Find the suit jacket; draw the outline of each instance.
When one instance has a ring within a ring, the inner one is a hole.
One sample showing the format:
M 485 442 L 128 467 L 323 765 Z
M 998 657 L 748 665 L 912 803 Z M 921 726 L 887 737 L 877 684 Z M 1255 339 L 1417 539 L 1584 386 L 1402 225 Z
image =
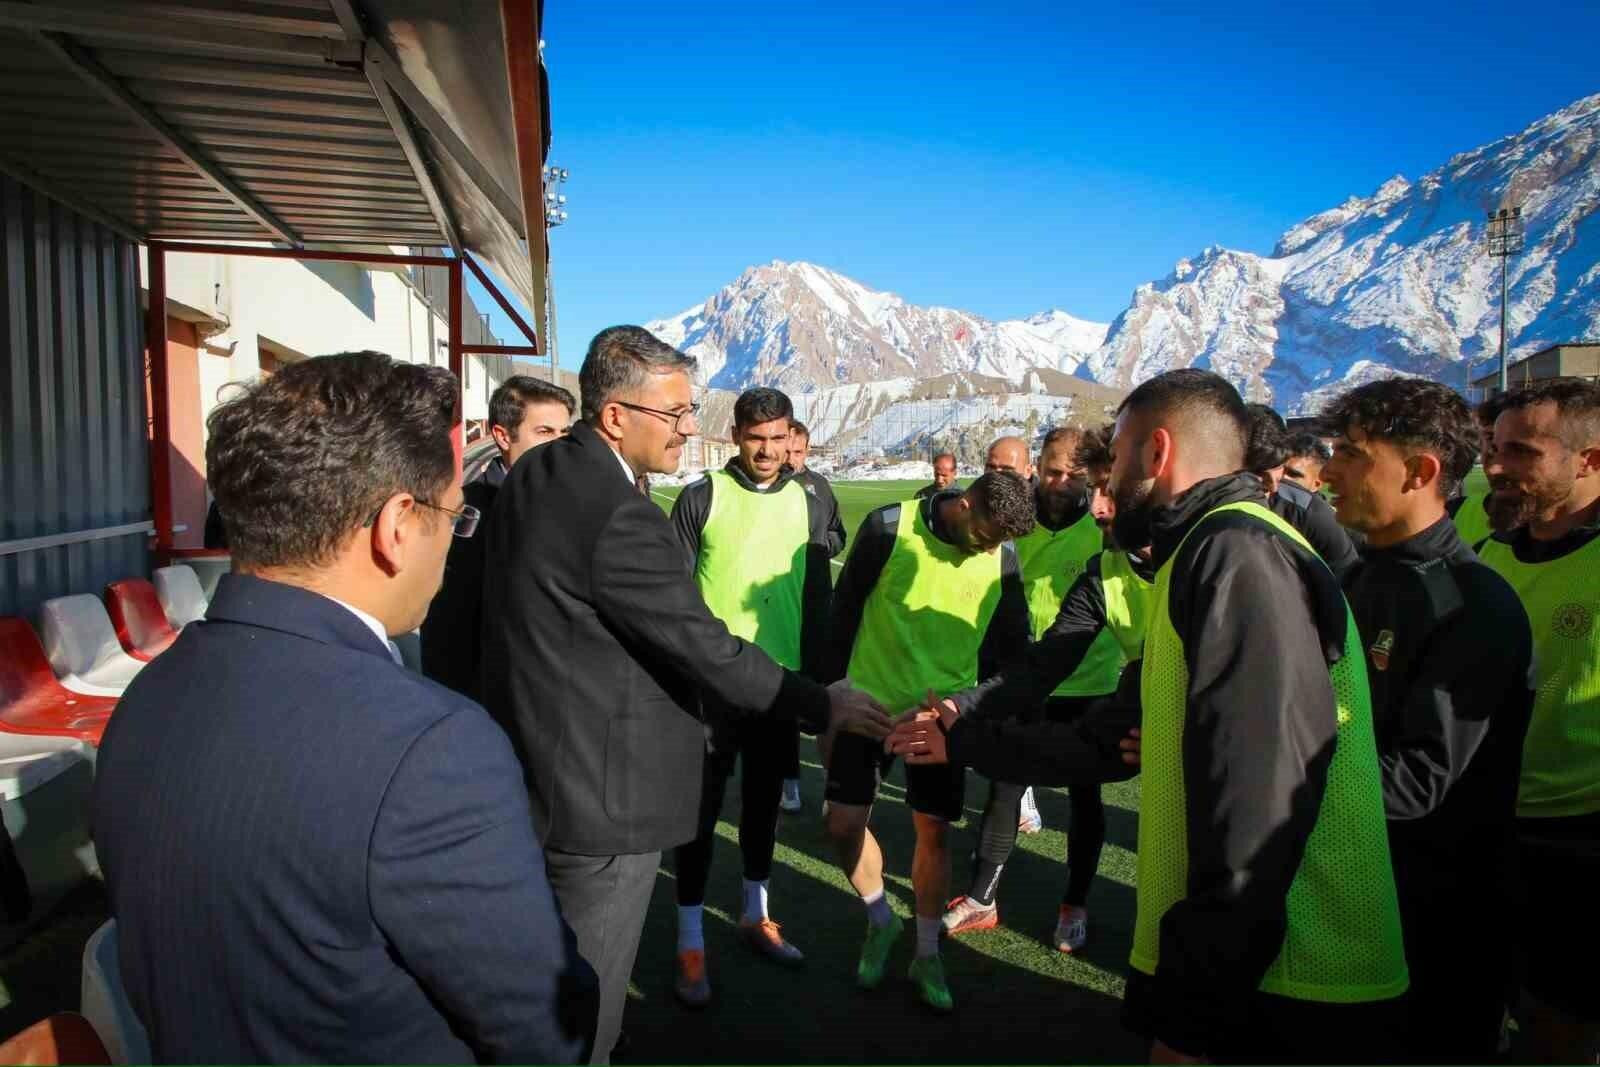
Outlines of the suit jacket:
M 488 523 L 498 491 L 506 475 L 506 467 L 498 455 L 464 488 L 464 503 L 479 509 L 482 518 L 472 538 L 451 538 L 443 584 L 430 605 L 428 613 L 420 629 L 422 670 L 427 677 L 476 700 L 479 696 L 482 608 Z
M 204 621 L 192 624 L 130 684 L 103 738 L 93 801 L 96 844 L 117 921 L 122 975 L 134 1009 L 147 1028 L 157 1062 L 353 1062 L 576 1061 L 593 1033 L 595 979 L 558 912 L 531 824 L 519 767 L 502 731 L 472 702 L 395 664 L 381 639 L 344 606 L 304 589 L 241 575 L 223 577 Z
M 735 637 L 709 612 L 685 565 L 683 553 L 666 514 L 632 484 L 611 448 L 588 424 L 578 423 L 567 436 L 527 453 L 512 469 L 497 499 L 488 544 L 483 660 L 485 704 L 508 731 L 525 765 L 539 836 L 549 848 L 591 856 L 644 853 L 679 845 L 695 838 L 705 740 L 700 714 L 701 689 L 729 713 L 796 717 L 808 731 L 826 727 L 829 700 L 821 685 L 780 668 L 756 646 Z

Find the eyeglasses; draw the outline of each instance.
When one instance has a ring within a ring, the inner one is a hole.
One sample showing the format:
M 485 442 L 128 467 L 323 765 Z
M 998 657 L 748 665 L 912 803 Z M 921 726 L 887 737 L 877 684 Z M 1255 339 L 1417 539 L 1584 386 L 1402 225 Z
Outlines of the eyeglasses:
M 478 527 L 481 516 L 480 510 L 471 505 L 464 505 L 457 511 L 420 499 L 414 499 L 418 505 L 439 511 L 451 517 L 452 531 L 453 536 L 463 538 L 471 538 Z
M 413 498 L 415 504 L 438 511 L 450 516 L 453 536 L 463 538 L 473 537 L 481 518 L 481 511 L 472 505 L 464 505 L 457 511 L 417 498 Z M 375 524 L 382 510 L 381 506 L 362 526 L 369 527 Z
M 700 404 L 690 404 L 687 408 L 677 411 L 669 411 L 652 408 L 624 401 L 613 401 L 619 405 L 628 409 L 654 415 L 669 420 L 674 432 L 687 435 L 682 428 L 684 418 L 694 419 L 700 408 Z

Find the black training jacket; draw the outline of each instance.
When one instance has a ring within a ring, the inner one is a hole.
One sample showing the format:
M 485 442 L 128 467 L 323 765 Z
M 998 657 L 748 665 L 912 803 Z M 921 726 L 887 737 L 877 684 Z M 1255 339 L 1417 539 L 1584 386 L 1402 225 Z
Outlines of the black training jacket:
M 807 491 L 806 498 L 809 526 L 802 608 L 801 637 L 801 673 L 816 678 L 830 609 L 831 594 L 830 555 L 828 542 L 830 515 L 824 501 L 816 494 Z M 685 553 L 687 567 L 692 575 L 696 566 L 703 530 L 709 514 L 712 500 L 712 484 L 709 477 L 702 477 L 684 488 L 678 495 L 671 512 L 672 524 Z M 754 493 L 776 492 L 797 477 L 789 467 L 783 467 L 777 479 L 768 487 L 757 486 L 747 475 L 736 457 L 728 460 L 724 470 L 742 490 Z M 758 531 L 752 531 L 752 538 L 758 536 Z
M 1170 561 L 1168 616 L 1183 644 L 1189 676 L 1183 743 L 1188 839 L 1187 896 L 1168 909 L 1160 924 L 1160 963 L 1152 980 L 1130 984 L 1126 1017 L 1176 1049 L 1210 1049 L 1223 1029 L 1234 1029 L 1282 944 L 1287 925 L 1287 896 L 1319 814 L 1337 737 L 1336 703 L 1328 666 L 1343 655 L 1349 617 L 1339 585 L 1326 564 L 1260 520 L 1240 512 L 1208 513 L 1226 503 L 1263 501 L 1255 475 L 1237 474 L 1201 481 L 1152 516 L 1153 563 L 1159 568 Z
M 836 557 L 843 551 L 846 540 L 846 531 L 841 518 L 836 498 L 827 479 L 809 468 L 793 474 L 808 494 L 815 498 L 822 507 L 827 517 L 825 545 L 830 559 Z
M 1269 508 L 1296 528 L 1341 580 L 1358 561 L 1359 555 L 1354 537 L 1338 522 L 1335 510 L 1320 494 L 1314 493 L 1291 481 L 1280 481 L 1278 490 L 1267 499 Z
M 902 504 L 894 503 L 875 509 L 863 520 L 833 591 L 831 619 L 818 680 L 827 683 L 845 677 L 866 602 L 893 550 Z M 986 677 L 1026 649 L 1031 633 L 1025 592 L 1014 547 L 1009 541 L 1001 545 L 1001 597 L 979 647 L 978 677 Z M 918 504 L 935 537 L 947 543 L 955 543 L 938 516 L 938 504 L 963 492 L 953 488 L 921 500 Z M 890 708 L 891 715 L 906 710 Z
M 1516 887 L 1508 878 L 1514 868 L 1514 816 L 1524 738 L 1533 706 L 1532 635 L 1516 591 L 1464 545 L 1447 515 L 1411 539 L 1380 549 L 1369 545 L 1344 582 L 1366 657 L 1396 882 L 1407 927 L 1420 922 L 1455 924 L 1482 899 L 1507 899 Z

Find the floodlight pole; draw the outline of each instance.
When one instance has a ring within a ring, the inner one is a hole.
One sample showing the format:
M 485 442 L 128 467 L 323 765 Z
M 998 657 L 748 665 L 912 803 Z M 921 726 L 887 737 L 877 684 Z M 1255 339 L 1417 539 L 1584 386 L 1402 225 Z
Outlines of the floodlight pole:
M 1524 229 L 1520 207 L 1508 209 L 1501 207 L 1497 212 L 1489 212 L 1487 230 L 1487 249 L 1489 255 L 1501 261 L 1500 341 L 1499 350 L 1498 390 L 1502 394 L 1507 391 L 1507 328 L 1508 258 L 1523 250 Z

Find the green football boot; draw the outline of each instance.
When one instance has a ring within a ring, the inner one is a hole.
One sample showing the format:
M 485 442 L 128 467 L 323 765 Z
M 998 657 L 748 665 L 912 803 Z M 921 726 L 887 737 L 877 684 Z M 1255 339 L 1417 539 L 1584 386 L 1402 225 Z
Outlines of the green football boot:
M 936 955 L 914 959 L 907 975 L 915 985 L 919 999 L 930 1008 L 942 1014 L 953 1012 L 953 999 L 945 979 L 941 956 Z
M 873 989 L 880 985 L 885 976 L 889 954 L 904 929 L 904 920 L 893 914 L 888 925 L 876 926 L 869 921 L 867 934 L 863 944 L 858 965 L 857 980 L 858 986 L 864 989 Z

